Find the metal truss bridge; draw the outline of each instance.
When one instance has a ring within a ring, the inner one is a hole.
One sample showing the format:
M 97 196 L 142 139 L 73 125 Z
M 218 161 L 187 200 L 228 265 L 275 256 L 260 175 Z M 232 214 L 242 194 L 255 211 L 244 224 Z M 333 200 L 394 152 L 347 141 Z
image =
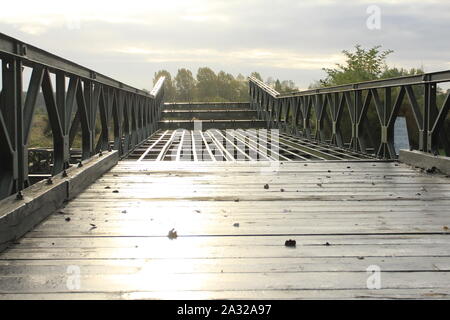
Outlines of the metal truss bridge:
M 176 103 L 164 100 L 164 77 L 158 80 L 151 92 L 140 90 L 16 39 L 0 34 L 1 89 L 0 104 L 0 299 L 260 299 L 343 298 L 360 299 L 385 298 L 448 299 L 450 294 L 450 173 L 449 118 L 450 98 L 437 87 L 450 81 L 450 71 L 439 72 L 282 94 L 255 78 L 249 78 L 249 102 L 223 103 L 190 102 Z M 48 114 L 51 146 L 30 146 L 30 140 L 38 112 Z M 400 116 L 406 119 L 410 149 L 397 151 L 394 125 Z

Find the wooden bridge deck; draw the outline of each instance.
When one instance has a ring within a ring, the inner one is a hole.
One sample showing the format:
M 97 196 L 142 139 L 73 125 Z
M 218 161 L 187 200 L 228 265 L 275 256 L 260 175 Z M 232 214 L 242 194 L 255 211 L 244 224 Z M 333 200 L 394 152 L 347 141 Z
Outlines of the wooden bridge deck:
M 392 162 L 151 162 L 123 161 L 65 207 L 52 215 L 22 239 L 0 255 L 0 299 L 27 298 L 157 298 L 186 299 L 237 298 L 263 299 L 284 298 L 450 298 L 450 211 L 450 186 L 448 178 L 418 172 L 405 165 Z M 381 289 L 367 289 L 368 269 L 372 265 L 380 266 Z M 167 235 L 172 228 L 176 229 L 179 238 L 170 240 Z M 284 246 L 287 239 L 296 239 L 295 249 Z

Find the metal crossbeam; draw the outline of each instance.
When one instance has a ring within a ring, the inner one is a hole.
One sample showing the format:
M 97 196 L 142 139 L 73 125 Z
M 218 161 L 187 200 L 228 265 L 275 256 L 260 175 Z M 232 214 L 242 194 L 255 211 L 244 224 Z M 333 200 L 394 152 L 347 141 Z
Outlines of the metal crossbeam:
M 318 144 L 286 134 L 279 135 L 278 130 L 250 129 L 225 130 L 211 129 L 205 131 L 177 129 L 158 132 L 151 136 L 143 145 L 149 146 L 136 149 L 131 159 L 137 159 L 137 161 L 204 161 L 345 161 L 376 160 L 362 154 L 344 155 L 340 157 L 329 151 L 338 152 L 333 149 L 328 150 L 325 146 Z

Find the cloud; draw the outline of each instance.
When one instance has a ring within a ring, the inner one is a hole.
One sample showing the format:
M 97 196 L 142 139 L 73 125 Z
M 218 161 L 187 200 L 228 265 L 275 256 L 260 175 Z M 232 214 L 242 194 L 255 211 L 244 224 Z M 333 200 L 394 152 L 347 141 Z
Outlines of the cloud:
M 428 72 L 448 68 L 450 60 L 447 56 L 450 46 L 445 40 L 444 32 L 450 28 L 450 5 L 449 1 L 426 0 L 337 1 L 327 0 L 203 0 L 127 1 L 126 6 L 119 0 L 102 1 L 80 0 L 75 4 L 64 1 L 43 0 L 10 2 L 8 10 L 0 11 L 0 29 L 4 32 L 49 51 L 139 87 L 148 87 L 154 72 L 163 67 L 174 73 L 180 67 L 188 67 L 194 71 L 200 66 L 208 65 L 215 70 L 247 74 L 258 69 L 265 76 L 293 80 L 303 87 L 323 76 L 322 68 L 329 67 L 343 60 L 341 50 L 350 49 L 357 43 L 369 47 L 379 44 L 396 52 L 389 57 L 389 62 L 399 67 L 419 67 L 423 65 Z M 378 5 L 381 10 L 381 30 L 369 30 L 366 26 L 367 15 L 366 10 L 369 5 Z
M 334 66 L 335 62 L 342 62 L 342 56 L 338 55 L 302 55 L 295 52 L 279 50 L 274 50 L 270 48 L 257 48 L 249 50 L 226 51 L 210 49 L 199 49 L 191 50 L 181 49 L 177 50 L 169 49 L 126 47 L 128 48 L 117 48 L 116 52 L 127 55 L 137 55 L 149 62 L 179 62 L 184 64 L 192 62 L 202 62 L 206 64 L 210 63 L 213 64 L 220 62 L 226 62 L 238 64 L 245 64 L 256 67 L 261 66 L 273 66 L 279 68 L 287 68 L 305 70 L 305 69 L 316 70 L 321 68 Z

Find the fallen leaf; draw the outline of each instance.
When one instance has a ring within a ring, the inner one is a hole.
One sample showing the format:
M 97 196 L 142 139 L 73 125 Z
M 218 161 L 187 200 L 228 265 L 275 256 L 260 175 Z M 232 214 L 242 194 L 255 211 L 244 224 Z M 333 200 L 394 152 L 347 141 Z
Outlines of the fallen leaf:
M 168 234 L 169 239 L 176 239 L 178 235 L 177 234 L 177 230 L 176 232 L 174 228 L 170 230 Z
M 433 167 L 426 169 L 426 173 L 432 174 L 438 172 L 439 170 L 435 167 L 433 165 Z
M 285 242 L 285 246 L 290 247 L 296 247 L 296 240 L 288 239 L 290 240 L 286 240 Z

